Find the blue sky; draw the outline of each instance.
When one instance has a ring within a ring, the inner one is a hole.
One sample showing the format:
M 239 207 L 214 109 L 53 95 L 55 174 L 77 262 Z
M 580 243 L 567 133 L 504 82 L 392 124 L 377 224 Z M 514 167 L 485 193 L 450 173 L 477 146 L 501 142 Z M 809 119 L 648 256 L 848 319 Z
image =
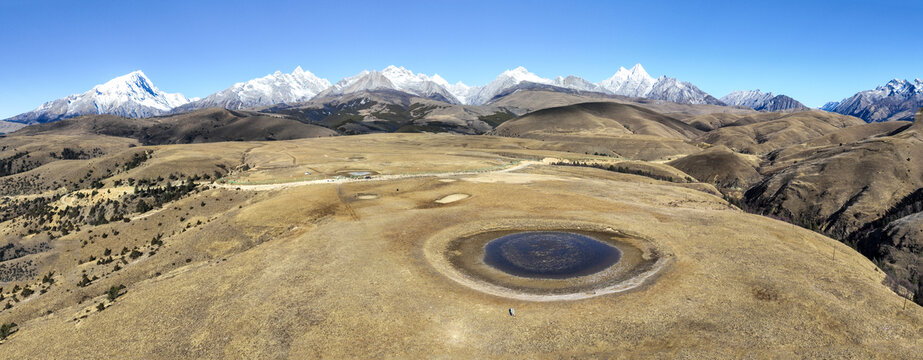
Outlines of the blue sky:
M 94 85 L 137 69 L 143 70 L 161 90 L 201 97 L 243 81 L 279 70 L 289 72 L 298 65 L 333 82 L 366 69 L 380 69 L 392 64 L 428 74 L 437 73 L 451 82 L 462 81 L 470 85 L 482 85 L 506 69 L 522 65 L 540 76 L 577 75 L 595 82 L 611 76 L 619 67 L 642 63 L 652 76 L 667 75 L 691 82 L 718 98 L 735 89 L 759 89 L 787 94 L 813 107 L 884 83 L 893 78 L 923 78 L 923 36 L 919 33 L 922 1 L 693 1 L 412 1 L 408 2 L 368 1 L 72 1 L 0 0 L 0 119 L 31 110 L 43 102 L 91 89 Z

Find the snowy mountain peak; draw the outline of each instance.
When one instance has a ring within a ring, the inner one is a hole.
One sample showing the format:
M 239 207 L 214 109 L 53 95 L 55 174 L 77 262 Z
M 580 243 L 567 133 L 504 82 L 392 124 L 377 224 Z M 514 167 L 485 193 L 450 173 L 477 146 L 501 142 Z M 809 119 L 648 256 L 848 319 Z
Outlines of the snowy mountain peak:
M 187 103 L 188 100 L 180 94 L 168 94 L 160 91 L 141 70 L 137 70 L 130 73 L 115 78 L 103 84 L 94 86 L 91 91 L 95 91 L 100 97 L 100 102 L 107 106 L 116 106 L 121 102 L 128 100 L 138 102 L 144 105 L 156 108 L 162 110 L 168 110 L 174 107 Z
M 734 91 L 719 100 L 727 105 L 748 107 L 760 111 L 781 111 L 801 109 L 807 108 L 803 104 L 785 95 L 774 95 L 772 92 L 764 93 L 758 89 L 754 90 L 744 90 Z
M 380 71 L 369 71 L 365 70 L 356 75 L 342 79 L 320 95 L 331 96 L 347 94 L 362 91 L 380 90 L 387 89 L 396 90 L 422 97 L 426 97 L 453 103 L 461 103 L 448 89 L 452 87 L 442 78 L 437 75 L 431 77 L 425 74 L 417 74 L 403 67 L 391 65 Z
M 150 79 L 145 75 L 143 71 L 139 70 L 135 70 L 127 74 L 116 77 L 102 84 L 97 85 L 93 88 L 109 88 L 120 85 L 124 84 L 139 83 L 150 83 Z
M 738 90 L 730 93 L 720 99 L 723 102 L 729 105 L 750 107 L 751 108 L 766 101 L 774 96 L 772 93 L 764 93 L 757 89 L 755 90 Z
M 211 107 L 221 107 L 233 110 L 257 106 L 264 106 L 282 103 L 295 103 L 309 100 L 325 89 L 331 86 L 328 80 L 317 77 L 313 73 L 304 70 L 301 66 L 297 66 L 290 75 L 277 70 L 269 75 L 244 82 L 237 83 L 226 89 L 210 95 L 203 99 L 178 107 L 175 112 L 181 112 Z
M 187 103 L 189 100 L 179 93 L 166 93 L 158 89 L 148 77 L 141 71 L 137 70 L 95 86 L 90 90 L 82 94 L 77 94 L 45 103 L 41 105 L 33 111 L 15 116 L 9 120 L 14 122 L 30 124 L 47 122 L 89 114 L 110 114 L 129 117 L 143 117 L 161 115 L 168 112 L 173 108 Z
M 512 69 L 508 69 L 503 72 L 504 75 L 508 75 L 511 76 L 515 74 L 532 74 L 523 66 L 517 66 L 516 68 Z
M 599 92 L 603 93 L 608 92 L 599 85 L 586 80 L 580 77 L 570 75 L 566 77 L 559 76 L 554 79 L 553 85 L 564 88 L 577 90 L 584 91 Z
M 533 73 L 529 72 L 524 66 L 519 66 L 514 69 L 505 71 L 493 81 L 506 81 L 506 79 L 511 79 L 517 84 L 521 82 L 526 81 L 538 83 L 551 83 L 551 81 L 547 79 L 542 78 Z
M 449 84 L 446 80 L 439 75 L 438 74 L 434 74 L 431 78 L 432 81 L 443 86 L 448 86 Z
M 529 82 L 541 84 L 552 84 L 555 82 L 549 79 L 542 78 L 535 74 L 530 72 L 524 66 L 519 66 L 513 69 L 508 69 L 499 75 L 491 82 L 483 86 L 471 87 L 462 95 L 456 95 L 457 98 L 465 98 L 467 103 L 474 105 L 480 105 L 486 103 L 499 94 L 506 90 L 516 86 L 524 82 Z
M 640 63 L 635 64 L 630 70 L 631 74 L 635 76 L 641 77 L 645 77 L 649 78 L 651 77 Z
M 619 95 L 635 97 L 645 97 L 652 89 L 656 80 L 650 76 L 640 64 L 637 64 L 629 70 L 622 67 L 611 77 L 599 83 L 602 88 L 614 94 Z
M 894 78 L 883 85 L 878 86 L 874 89 L 859 92 L 841 101 L 826 104 L 821 109 L 847 115 L 855 116 L 870 122 L 898 120 L 905 120 L 912 121 L 916 112 L 923 104 L 923 84 L 918 78 L 913 82 Z

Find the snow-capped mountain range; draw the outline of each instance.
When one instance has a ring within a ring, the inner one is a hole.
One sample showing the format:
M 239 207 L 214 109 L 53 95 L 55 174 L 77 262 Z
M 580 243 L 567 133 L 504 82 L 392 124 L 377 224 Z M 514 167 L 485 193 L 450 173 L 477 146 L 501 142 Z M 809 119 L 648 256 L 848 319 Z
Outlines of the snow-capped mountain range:
M 365 71 L 342 80 L 323 92 L 318 96 L 334 96 L 363 91 L 390 89 L 457 104 L 482 105 L 490 102 L 495 96 L 524 83 L 540 84 L 574 90 L 598 92 L 607 94 L 646 98 L 693 104 L 722 104 L 718 100 L 691 84 L 667 77 L 652 78 L 639 63 L 630 70 L 621 68 L 610 78 L 596 84 L 576 76 L 560 77 L 553 79 L 542 78 L 522 67 L 504 71 L 488 84 L 481 86 L 469 86 L 463 83 L 450 84 L 437 74 L 431 76 L 424 74 L 416 74 L 402 67 L 390 66 L 381 71 Z
M 870 122 L 902 120 L 912 121 L 917 110 L 923 106 L 923 80 L 917 79 L 913 82 L 898 79 L 894 79 L 883 85 L 871 90 L 862 91 L 852 96 L 837 102 L 830 102 L 820 108 L 824 110 L 858 117 Z
M 237 83 L 226 89 L 210 95 L 200 100 L 191 102 L 178 107 L 175 112 L 180 112 L 212 107 L 221 107 L 234 110 L 258 106 L 300 102 L 309 100 L 324 90 L 330 87 L 331 83 L 326 79 L 320 78 L 298 66 L 291 74 L 277 71 L 264 77 Z
M 453 104 L 484 105 L 500 95 L 524 85 L 537 84 L 566 89 L 645 98 L 692 104 L 723 104 L 692 84 L 667 77 L 652 78 L 639 63 L 630 69 L 621 68 L 611 77 L 598 83 L 594 83 L 576 76 L 558 77 L 554 79 L 543 78 L 522 67 L 504 71 L 488 84 L 481 86 L 470 86 L 460 82 L 451 84 L 437 74 L 432 75 L 418 74 L 403 67 L 390 66 L 382 70 L 364 71 L 341 80 L 334 84 L 298 67 L 291 73 L 276 72 L 267 76 L 239 83 L 201 99 L 188 99 L 181 95 L 161 92 L 140 70 L 115 78 L 84 93 L 48 102 L 30 112 L 18 115 L 6 120 L 17 123 L 29 124 L 46 122 L 88 114 L 110 114 L 131 117 L 145 117 L 182 112 L 211 107 L 221 107 L 233 110 L 252 107 L 303 102 L 318 97 L 333 97 L 363 91 L 394 90 Z
M 664 76 L 657 78 L 650 76 L 641 65 L 637 64 L 630 69 L 620 68 L 610 78 L 594 83 L 576 76 L 543 78 L 522 67 L 504 71 L 489 83 L 481 86 L 470 86 L 460 82 L 451 84 L 437 74 L 429 75 L 416 73 L 403 67 L 390 66 L 382 70 L 363 71 L 332 84 L 328 81 L 298 67 L 291 73 L 276 72 L 267 76 L 239 83 L 201 99 L 189 99 L 178 93 L 171 94 L 161 91 L 139 70 L 113 79 L 86 92 L 48 102 L 29 112 L 12 117 L 5 121 L 20 124 L 40 123 L 89 114 L 110 114 L 129 117 L 147 117 L 211 107 L 234 109 L 304 102 L 316 98 L 335 97 L 363 91 L 393 90 L 452 104 L 481 105 L 489 103 L 499 96 L 525 89 L 541 88 L 554 91 L 555 88 L 693 104 L 736 105 L 763 111 L 781 111 L 805 108 L 803 104 L 785 95 L 776 95 L 755 90 L 733 92 L 719 100 L 690 83 Z M 873 90 L 864 91 L 842 101 L 825 105 L 822 109 L 855 116 L 871 121 L 911 119 L 917 108 L 923 104 L 923 84 L 919 79 L 914 82 L 894 80 Z
M 97 85 L 90 90 L 82 94 L 77 94 L 45 103 L 32 111 L 15 116 L 6 120 L 12 122 L 30 124 L 54 121 L 66 118 L 89 114 L 109 114 L 128 117 L 146 117 L 167 114 L 173 109 L 191 101 L 179 93 L 167 93 L 158 89 L 142 71 L 136 71 L 117 77 L 103 84 Z
M 736 106 L 742 106 L 754 109 L 760 111 L 782 111 L 802 109 L 808 108 L 801 103 L 785 95 L 775 95 L 771 92 L 765 93 L 758 89 L 756 90 L 747 90 L 735 91 L 719 99 L 727 105 Z

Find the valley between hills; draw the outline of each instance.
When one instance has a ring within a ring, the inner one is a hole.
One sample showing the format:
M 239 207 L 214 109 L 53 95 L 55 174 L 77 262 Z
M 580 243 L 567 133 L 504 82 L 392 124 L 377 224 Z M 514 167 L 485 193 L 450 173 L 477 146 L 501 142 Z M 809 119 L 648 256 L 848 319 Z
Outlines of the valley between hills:
M 0 354 L 11 359 L 47 353 L 62 358 L 412 358 L 428 356 L 506 358 L 643 356 L 659 358 L 781 357 L 913 359 L 923 352 L 923 126 L 921 120 L 868 123 L 856 117 L 818 110 L 770 112 L 708 104 L 691 104 L 523 87 L 478 106 L 448 103 L 392 91 L 366 91 L 305 103 L 234 110 L 211 108 L 137 119 L 110 115 L 89 115 L 27 126 L 0 139 Z M 621 250 L 622 258 L 602 272 L 554 280 L 513 277 L 483 264 L 478 248 L 464 245 L 488 235 L 531 231 L 588 234 Z

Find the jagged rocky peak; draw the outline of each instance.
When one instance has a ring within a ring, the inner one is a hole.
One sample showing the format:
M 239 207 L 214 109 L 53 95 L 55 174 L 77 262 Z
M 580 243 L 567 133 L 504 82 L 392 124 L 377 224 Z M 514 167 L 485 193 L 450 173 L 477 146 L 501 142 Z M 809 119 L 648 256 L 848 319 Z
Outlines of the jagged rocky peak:
M 820 109 L 858 117 L 870 122 L 904 120 L 913 120 L 916 112 L 923 104 L 923 81 L 916 79 L 912 82 L 906 80 L 894 79 L 883 85 L 878 86 L 874 89 L 862 91 L 840 101 L 826 104 Z

